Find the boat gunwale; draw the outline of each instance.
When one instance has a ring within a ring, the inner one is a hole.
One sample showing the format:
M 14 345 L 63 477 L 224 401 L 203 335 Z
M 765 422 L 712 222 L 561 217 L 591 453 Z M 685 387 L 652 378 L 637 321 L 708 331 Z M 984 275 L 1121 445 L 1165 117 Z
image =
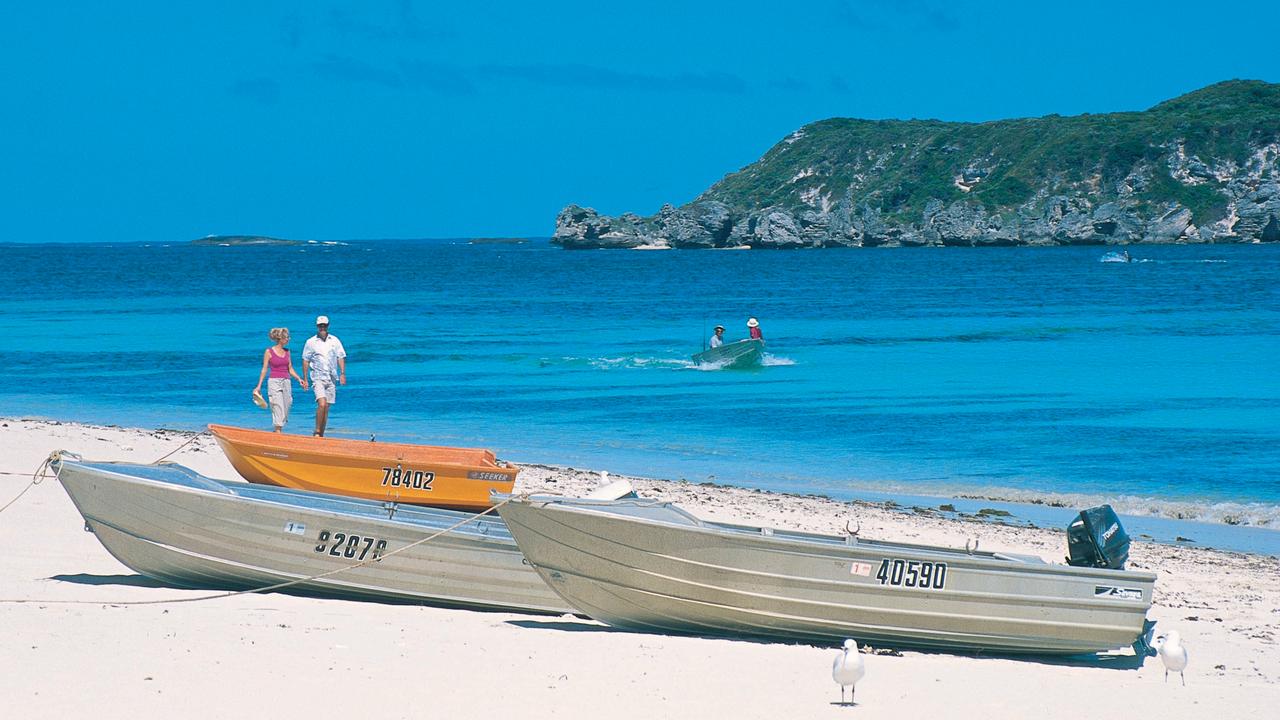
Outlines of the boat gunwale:
M 519 468 L 509 463 L 505 466 L 498 465 L 495 453 L 485 448 L 463 448 L 391 442 L 369 442 L 346 438 L 322 438 L 326 441 L 370 445 L 393 450 L 400 448 L 416 451 L 427 451 L 444 450 L 452 452 L 460 451 L 480 454 L 482 459 L 477 462 L 464 462 L 412 457 L 413 453 L 404 453 L 404 457 L 396 458 L 396 462 L 420 462 L 443 468 L 482 469 L 486 472 L 497 472 L 510 476 L 510 482 L 515 481 Z M 366 460 L 387 460 L 389 455 L 380 456 L 372 453 L 356 453 L 348 451 L 274 445 L 259 439 L 241 439 L 219 432 L 224 429 L 238 432 L 276 435 L 268 432 L 209 423 L 208 429 L 220 446 L 225 442 L 242 455 L 250 455 L 239 448 L 250 448 L 262 455 L 264 450 L 270 452 L 286 452 L 361 461 Z M 290 435 L 285 437 L 301 439 L 288 442 L 306 442 L 312 438 Z M 487 456 L 493 456 L 495 460 L 489 461 Z
M 80 467 L 84 471 L 108 474 L 117 480 L 142 486 L 158 486 L 170 491 L 191 493 L 218 498 L 231 497 L 249 503 L 256 503 L 278 508 L 296 508 L 311 513 L 322 514 L 333 520 L 354 519 L 378 523 L 384 523 L 431 532 L 445 529 L 452 523 L 448 517 L 438 518 L 438 525 L 433 522 L 434 518 L 412 518 L 413 514 L 449 514 L 455 522 L 465 516 L 473 516 L 472 521 L 451 530 L 446 535 L 457 533 L 465 535 L 467 540 L 475 539 L 514 545 L 514 539 L 503 521 L 491 513 L 484 515 L 451 509 L 402 503 L 388 503 L 347 496 L 290 488 L 224 481 L 208 477 L 177 463 L 148 464 L 123 461 L 81 461 L 61 459 L 57 463 Z M 115 470 L 103 469 L 102 464 L 149 467 L 161 467 L 168 465 L 189 470 L 200 478 L 221 485 L 225 490 L 195 487 L 153 478 L 142 477 Z M 374 509 L 380 506 L 385 510 L 381 514 L 348 512 L 301 503 L 292 503 L 281 500 L 242 494 L 235 485 L 244 484 L 251 494 L 265 488 L 270 492 L 284 491 L 290 494 L 299 494 L 304 501 L 307 494 L 320 496 L 327 502 L 335 501 Z M 492 531 L 477 530 L 481 523 L 494 526 L 501 534 L 495 536 Z M 393 512 L 386 505 L 394 505 Z
M 794 554 L 814 555 L 813 552 L 796 552 L 793 548 L 800 547 L 835 552 L 825 553 L 837 557 L 860 546 L 902 553 L 905 558 L 937 561 L 939 555 L 998 570 L 1013 569 L 1043 574 L 1068 575 L 1079 578 L 1095 577 L 1106 580 L 1128 579 L 1137 582 L 1154 584 L 1158 577 L 1155 573 L 1138 570 L 1121 570 L 1076 566 L 1041 561 L 1033 562 L 1006 555 L 999 557 L 992 551 L 969 551 L 959 548 L 862 539 L 850 544 L 839 536 L 783 530 L 780 534 L 725 532 L 725 528 L 734 529 L 766 529 L 754 526 L 738 526 L 701 519 L 670 501 L 651 500 L 649 504 L 669 508 L 691 519 L 693 524 L 684 524 L 611 512 L 603 509 L 621 504 L 640 504 L 633 501 L 607 501 L 587 500 L 581 504 L 576 498 L 539 497 L 535 495 L 527 498 L 514 497 L 510 504 L 554 505 L 569 512 L 578 512 L 670 529 L 679 529 L 707 536 L 748 540 L 753 544 L 776 545 L 776 549 Z

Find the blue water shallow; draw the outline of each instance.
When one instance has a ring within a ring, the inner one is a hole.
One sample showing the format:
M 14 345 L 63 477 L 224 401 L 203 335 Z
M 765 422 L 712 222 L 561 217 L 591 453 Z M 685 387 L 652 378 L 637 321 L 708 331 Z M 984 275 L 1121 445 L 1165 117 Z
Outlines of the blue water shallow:
M 563 252 L 546 243 L 470 245 L 464 241 L 372 241 L 298 247 L 198 247 L 187 245 L 0 245 L 0 337 L 4 338 L 8 382 L 0 384 L 0 413 L 128 425 L 196 428 L 211 421 L 266 427 L 270 418 L 248 402 L 270 326 L 290 326 L 298 355 L 316 314 L 328 314 L 349 352 L 349 381 L 332 413 L 333 434 L 489 446 L 508 458 L 850 498 L 879 492 L 938 497 L 973 495 L 1016 501 L 1112 502 L 1129 514 L 1280 527 L 1280 246 L 1157 246 L 1132 248 L 1136 263 L 1101 263 L 1104 248 L 899 249 L 780 252 Z M 747 316 L 759 316 L 771 353 L 766 367 L 744 371 L 699 368 L 688 362 L 714 324 L 725 324 L 730 338 L 743 337 Z M 309 431 L 309 404 L 299 391 L 290 431 Z

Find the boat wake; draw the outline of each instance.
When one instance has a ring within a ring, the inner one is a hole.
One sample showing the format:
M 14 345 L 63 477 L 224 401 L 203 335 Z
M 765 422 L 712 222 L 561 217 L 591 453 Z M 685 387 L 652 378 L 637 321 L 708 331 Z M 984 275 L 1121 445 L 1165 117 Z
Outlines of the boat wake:
M 629 370 L 646 369 L 669 370 L 692 370 L 706 372 L 722 371 L 731 365 L 731 361 L 698 363 L 691 360 L 673 357 L 625 356 L 585 357 L 567 356 L 559 358 L 544 358 L 538 361 L 540 366 L 545 367 L 556 365 L 582 365 L 601 370 Z M 796 365 L 795 360 L 786 357 L 767 354 L 762 357 L 760 365 L 766 367 Z
M 675 358 L 628 356 L 589 358 L 585 359 L 586 363 L 592 368 L 607 370 L 630 369 L 685 369 L 697 366 L 692 361 Z M 584 360 L 580 358 L 563 358 L 570 362 Z

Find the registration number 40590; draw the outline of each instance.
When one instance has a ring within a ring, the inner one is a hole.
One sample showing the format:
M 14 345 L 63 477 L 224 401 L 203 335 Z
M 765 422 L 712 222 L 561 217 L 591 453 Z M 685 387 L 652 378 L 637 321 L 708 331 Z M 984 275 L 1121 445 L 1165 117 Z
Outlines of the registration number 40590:
M 936 590 L 944 589 L 947 575 L 947 566 L 945 562 L 913 561 L 886 558 L 882 561 L 875 577 L 883 585 Z

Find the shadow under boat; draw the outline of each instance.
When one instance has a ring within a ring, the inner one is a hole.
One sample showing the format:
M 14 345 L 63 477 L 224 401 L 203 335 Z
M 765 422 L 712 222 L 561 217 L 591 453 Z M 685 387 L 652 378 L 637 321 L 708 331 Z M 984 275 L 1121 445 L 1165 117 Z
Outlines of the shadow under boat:
M 1128 652 L 1123 651 L 1069 655 L 1042 655 L 1031 653 L 1007 653 L 878 644 L 874 646 L 861 645 L 871 651 L 866 654 L 901 656 L 905 653 L 934 656 L 957 656 L 980 660 L 1006 660 L 1056 666 L 1116 670 L 1137 670 L 1143 667 L 1147 659 L 1156 653 L 1148 645 L 1155 623 L 1149 621 L 1143 636 Z M 581 633 L 617 633 L 666 637 L 687 637 L 765 645 L 781 645 L 823 647 L 807 640 L 785 640 L 775 636 L 725 635 L 668 632 L 656 633 L 611 626 L 588 619 L 560 619 L 554 620 L 523 619 L 506 621 L 506 624 L 525 629 Z M 833 643 L 831 649 L 839 649 Z

